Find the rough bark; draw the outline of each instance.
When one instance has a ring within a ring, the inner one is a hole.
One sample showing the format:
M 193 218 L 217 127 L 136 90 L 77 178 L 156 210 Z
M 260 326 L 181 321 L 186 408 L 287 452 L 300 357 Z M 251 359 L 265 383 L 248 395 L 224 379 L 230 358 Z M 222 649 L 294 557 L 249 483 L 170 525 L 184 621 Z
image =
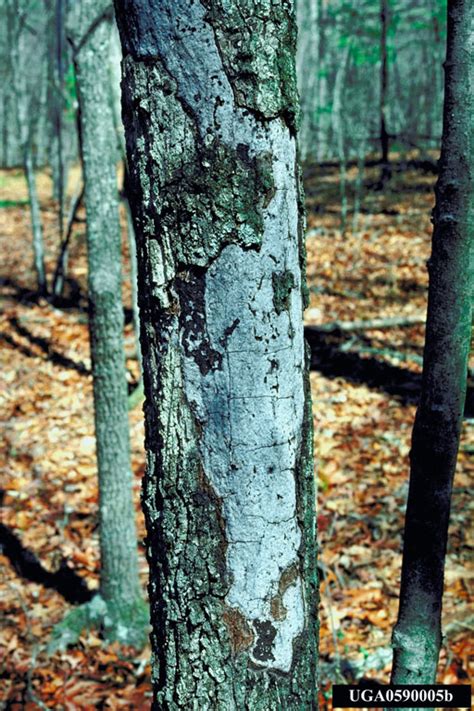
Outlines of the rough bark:
M 416 415 L 412 438 L 410 483 L 406 516 L 399 617 L 393 635 L 394 658 L 392 680 L 395 684 L 434 683 L 441 641 L 441 616 L 444 569 L 452 485 L 456 462 L 466 390 L 467 365 L 471 333 L 474 274 L 473 256 L 474 230 L 473 200 L 474 186 L 473 118 L 474 112 L 474 7 L 469 0 L 449 0 L 448 5 L 448 43 L 445 67 L 445 106 L 440 173 L 436 191 L 432 253 L 429 263 L 429 296 L 421 398 Z
M 123 48 L 123 111 L 132 188 L 131 199 L 138 245 L 139 290 L 145 393 L 147 468 L 143 496 L 148 534 L 155 709 L 309 709 L 316 707 L 317 598 L 314 531 L 314 488 L 311 449 L 311 415 L 303 333 L 303 255 L 302 208 L 295 145 L 296 90 L 294 65 L 295 29 L 291 3 L 281 0 L 272 3 L 171 0 L 117 0 L 116 7 Z
M 142 372 L 142 360 L 140 334 L 140 322 L 138 298 L 138 278 L 137 255 L 137 250 L 135 233 L 129 200 L 125 198 L 125 205 L 129 251 L 130 265 L 130 277 L 132 297 L 132 302 L 133 322 L 136 345 L 136 357 L 138 361 L 140 369 L 140 375 Z
M 127 392 L 123 335 L 123 310 L 121 294 L 121 244 L 116 167 L 116 143 L 109 92 L 109 43 L 112 24 L 112 8 L 107 1 L 86 0 L 70 8 L 68 19 L 68 33 L 73 45 L 80 108 L 83 163 L 87 220 L 88 286 L 90 309 L 90 330 L 97 454 L 99 478 L 99 507 L 101 567 L 101 593 L 108 606 L 112 624 L 112 636 L 127 636 L 126 628 L 134 624 L 130 618 L 141 597 L 139 584 L 135 514 L 132 497 L 132 476 L 130 464 Z

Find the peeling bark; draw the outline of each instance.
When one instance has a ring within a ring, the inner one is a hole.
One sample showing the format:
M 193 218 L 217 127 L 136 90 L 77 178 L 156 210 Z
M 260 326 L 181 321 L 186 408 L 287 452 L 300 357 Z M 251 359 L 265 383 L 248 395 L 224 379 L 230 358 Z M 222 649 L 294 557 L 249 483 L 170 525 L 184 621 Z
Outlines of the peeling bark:
M 295 139 L 296 99 L 294 64 L 295 31 L 292 4 L 283 0 L 274 3 L 171 0 L 119 0 L 116 7 L 123 48 L 123 110 L 132 191 L 130 196 L 138 243 L 139 292 L 145 391 L 147 470 L 142 494 L 147 524 L 152 614 L 153 678 L 156 709 L 291 709 L 316 707 L 316 603 L 314 491 L 311 449 L 311 414 L 303 333 L 302 214 Z
M 421 398 L 416 416 L 412 438 L 410 483 L 406 516 L 399 617 L 393 635 L 394 656 L 392 682 L 399 684 L 431 683 L 435 681 L 441 641 L 441 616 L 444 570 L 452 486 L 457 456 L 466 391 L 467 368 L 471 334 L 474 275 L 473 255 L 474 233 L 473 201 L 474 179 L 472 117 L 474 113 L 474 7 L 469 0 L 449 0 L 448 5 L 448 44 L 446 61 L 444 123 L 439 178 L 436 189 L 436 205 L 433 216 L 434 227 L 431 257 L 429 261 L 429 296 Z

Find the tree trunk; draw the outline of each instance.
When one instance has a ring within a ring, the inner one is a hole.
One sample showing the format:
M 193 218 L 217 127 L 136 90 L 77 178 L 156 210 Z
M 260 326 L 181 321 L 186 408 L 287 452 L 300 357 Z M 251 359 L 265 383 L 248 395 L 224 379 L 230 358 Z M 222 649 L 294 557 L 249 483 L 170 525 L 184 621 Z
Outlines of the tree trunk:
M 303 242 L 302 207 L 295 146 L 296 87 L 294 66 L 295 26 L 289 3 L 279 0 L 262 9 L 261 3 L 173 0 L 116 0 L 123 50 L 123 110 L 132 187 L 131 198 L 138 243 L 139 290 L 146 401 L 146 443 L 149 461 L 142 495 L 147 523 L 152 625 L 154 709 L 221 709 L 226 711 L 316 708 L 317 595 L 314 530 L 314 486 L 311 450 L 311 410 L 303 334 Z
M 320 0 L 297 0 L 298 41 L 297 62 L 297 73 L 301 110 L 301 121 L 299 131 L 299 140 L 300 156 L 302 160 L 315 157 L 318 140 L 318 117 L 320 57 L 320 37 L 319 33 L 320 23 Z
M 63 294 L 64 283 L 66 279 L 68 270 L 69 252 L 69 246 L 75 221 L 84 195 L 84 185 L 81 177 L 81 181 L 71 199 L 64 238 L 60 246 L 59 254 L 53 278 L 52 293 L 54 297 L 59 297 Z
M 330 55 L 327 34 L 327 13 L 326 0 L 317 0 L 318 4 L 319 38 L 319 53 L 317 111 L 317 133 L 316 156 L 318 163 L 327 159 L 330 142 L 331 122 L 331 111 L 328 105 L 329 99 L 328 76 L 328 69 L 329 63 L 328 58 Z
M 472 120 L 474 113 L 474 58 L 472 33 L 474 8 L 470 0 L 448 0 L 448 39 L 445 79 L 444 123 L 439 178 L 436 191 L 432 253 L 429 263 L 430 283 L 421 398 L 415 421 L 412 439 L 410 484 L 406 516 L 399 617 L 393 635 L 394 656 L 392 682 L 399 684 L 431 683 L 435 681 L 441 638 L 441 614 L 444 570 L 452 484 L 456 462 L 466 390 L 467 365 L 471 332 L 474 267 L 472 262 L 474 222 L 473 217 L 474 167 Z
M 63 4 L 64 0 L 55 0 L 55 81 L 56 100 L 57 102 L 55 116 L 54 132 L 57 152 L 56 159 L 53 165 L 56 165 L 57 170 L 53 172 L 55 195 L 58 201 L 58 212 L 59 242 L 62 244 L 64 233 L 64 207 L 66 187 L 65 165 L 63 143 L 63 111 L 64 71 L 64 9 Z
M 121 244 L 116 167 L 116 141 L 110 102 L 108 62 L 112 15 L 108 1 L 85 0 L 72 9 L 68 18 L 68 29 L 73 45 L 80 110 L 86 211 L 87 215 L 88 283 L 90 310 L 90 330 L 99 486 L 100 547 L 101 559 L 101 593 L 108 606 L 112 624 L 111 635 L 120 637 L 121 628 L 127 636 L 126 627 L 133 627 L 132 615 L 141 596 L 139 583 L 135 515 L 132 497 L 132 476 L 130 464 L 126 374 L 123 338 L 123 309 L 121 295 Z
M 387 101 L 388 79 L 387 33 L 389 17 L 389 0 L 381 0 L 380 16 L 381 22 L 381 54 L 380 59 L 381 63 L 380 86 L 380 132 L 381 154 L 381 186 L 384 186 L 391 176 L 391 170 L 389 154 L 389 134 L 387 128 Z
M 135 339 L 136 345 L 135 349 L 141 375 L 142 371 L 142 362 L 140 332 L 140 322 L 138 298 L 138 276 L 136 239 L 130 204 L 127 196 L 125 199 L 125 207 L 129 250 L 130 266 L 130 275 L 132 302 L 133 322 Z
M 339 164 L 339 185 L 341 205 L 341 234 L 344 235 L 346 230 L 347 214 L 347 192 L 346 183 L 347 179 L 346 156 L 343 103 L 344 91 L 345 83 L 351 48 L 351 41 L 349 41 L 342 53 L 339 60 L 339 64 L 334 84 L 332 111 L 332 125 L 336 143 L 336 147 Z
M 40 208 L 36 187 L 36 181 L 29 139 L 28 138 L 24 150 L 24 167 L 27 184 L 32 228 L 34 265 L 36 276 L 38 292 L 41 294 L 47 294 L 47 285 L 44 261 L 44 244 Z
M 27 87 L 27 69 L 22 60 L 20 49 L 21 34 L 24 30 L 21 20 L 25 9 L 11 0 L 5 6 L 6 16 L 10 45 L 10 54 L 9 59 L 13 90 L 15 95 L 16 109 L 16 116 L 18 124 L 19 143 L 21 147 L 24 172 L 27 184 L 32 232 L 33 254 L 33 263 L 36 274 L 36 281 L 38 293 L 43 295 L 47 293 L 47 283 L 44 259 L 44 243 L 40 207 L 36 187 L 36 182 L 31 145 L 34 122 L 34 115 L 32 117 L 33 101 Z

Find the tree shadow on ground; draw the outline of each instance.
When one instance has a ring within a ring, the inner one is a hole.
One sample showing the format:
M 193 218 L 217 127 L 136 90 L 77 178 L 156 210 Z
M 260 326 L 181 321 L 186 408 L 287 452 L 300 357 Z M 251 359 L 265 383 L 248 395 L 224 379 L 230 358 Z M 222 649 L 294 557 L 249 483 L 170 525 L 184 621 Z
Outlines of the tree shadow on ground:
M 17 317 L 10 317 L 8 321 L 15 333 L 24 338 L 31 344 L 38 347 L 47 357 L 53 364 L 69 369 L 75 370 L 82 375 L 88 375 L 92 372 L 81 362 L 77 362 L 61 353 L 53 348 L 48 340 L 40 336 L 34 335 L 31 331 L 21 324 Z M 29 357 L 39 357 L 36 353 L 27 346 L 17 343 L 10 334 L 2 332 L 0 335 L 0 339 L 19 350 L 25 355 Z
M 25 305 L 34 305 L 39 303 L 45 299 L 49 302 L 56 308 L 62 311 L 78 312 L 87 315 L 89 310 L 87 296 L 78 281 L 70 276 L 65 279 L 66 294 L 61 296 L 54 296 L 50 294 L 45 296 L 32 289 L 23 286 L 14 280 L 8 277 L 0 277 L 0 288 L 6 289 L 8 293 L 0 295 L 0 298 L 9 299 Z M 124 306 L 124 316 L 125 324 L 130 324 L 133 320 L 133 309 Z
M 53 589 L 61 595 L 67 601 L 72 604 L 80 604 L 90 601 L 96 593 L 88 588 L 84 580 L 73 570 L 69 567 L 66 561 L 62 560 L 59 569 L 54 573 L 45 569 L 34 553 L 23 545 L 15 533 L 5 525 L 0 523 L 0 550 L 4 556 L 8 558 L 14 569 L 19 576 L 33 582 L 41 584 L 47 588 Z
M 53 348 L 49 340 L 33 334 L 15 317 L 10 317 L 8 320 L 14 332 L 29 341 L 32 345 L 36 346 L 46 355 L 48 360 L 55 365 L 68 369 L 74 370 L 81 375 L 88 376 L 92 374 L 92 371 L 84 365 L 82 361 L 77 362 Z M 25 356 L 32 358 L 39 358 L 38 353 L 27 345 L 17 342 L 11 334 L 0 331 L 0 340 L 14 348 Z M 128 393 L 130 395 L 134 391 L 139 383 L 132 377 L 131 381 L 127 381 Z
M 414 405 L 418 404 L 421 386 L 421 374 L 391 364 L 372 356 L 367 357 L 353 351 L 343 351 L 342 346 L 350 341 L 350 334 L 331 334 L 319 332 L 316 327 L 306 327 L 305 336 L 311 349 L 311 369 L 317 371 L 331 379 L 339 377 L 358 384 L 363 384 L 391 395 L 404 405 Z M 474 387 L 470 383 L 467 392 L 464 416 L 468 418 L 474 418 Z

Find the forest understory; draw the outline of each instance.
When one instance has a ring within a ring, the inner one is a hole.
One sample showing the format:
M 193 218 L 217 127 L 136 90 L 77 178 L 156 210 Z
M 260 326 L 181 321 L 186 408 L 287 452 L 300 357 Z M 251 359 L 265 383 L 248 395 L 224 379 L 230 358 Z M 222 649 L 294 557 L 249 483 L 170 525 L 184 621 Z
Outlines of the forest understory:
M 434 174 L 401 165 L 384 192 L 374 189 L 379 169 L 368 167 L 357 191 L 357 168 L 348 167 L 346 229 L 342 233 L 339 168 L 307 166 L 305 173 L 307 209 L 307 272 L 311 303 L 305 316 L 313 352 L 311 373 L 318 500 L 321 592 L 320 669 L 320 709 L 331 709 L 330 684 L 372 678 L 388 684 L 391 659 L 390 636 L 397 612 L 402 531 L 409 467 L 408 455 L 418 390 L 424 334 L 422 320 L 426 311 L 427 261 L 430 251 Z M 48 656 L 46 647 L 52 628 L 75 603 L 88 599 L 98 586 L 97 487 L 86 291 L 85 213 L 82 207 L 73 231 L 65 297 L 54 305 L 35 295 L 27 191 L 22 171 L 0 171 L 0 251 L 3 256 L 2 285 L 0 404 L 4 424 L 1 451 L 1 606 L 3 617 L 0 707 L 7 709 L 148 709 L 151 696 L 149 647 L 140 652 L 103 642 L 96 631 L 84 632 L 78 646 Z M 472 674 L 473 585 L 472 550 L 474 545 L 470 491 L 474 466 L 474 414 L 471 379 L 454 489 L 446 571 L 443 623 L 445 637 L 437 679 L 444 683 L 466 683 Z M 145 533 L 139 500 L 144 463 L 142 411 L 139 405 L 129 412 L 143 587 L 147 578 L 143 541 Z M 49 173 L 37 173 L 49 276 L 54 270 L 59 240 L 57 205 L 52 199 Z M 127 363 L 131 391 L 139 375 L 133 330 L 126 228 L 123 214 L 123 252 Z M 319 328 L 322 324 L 377 320 L 371 327 Z M 69 176 L 70 195 L 80 178 L 77 168 Z M 388 326 L 383 320 L 406 318 L 408 325 Z M 361 197 L 357 216 L 352 209 Z

